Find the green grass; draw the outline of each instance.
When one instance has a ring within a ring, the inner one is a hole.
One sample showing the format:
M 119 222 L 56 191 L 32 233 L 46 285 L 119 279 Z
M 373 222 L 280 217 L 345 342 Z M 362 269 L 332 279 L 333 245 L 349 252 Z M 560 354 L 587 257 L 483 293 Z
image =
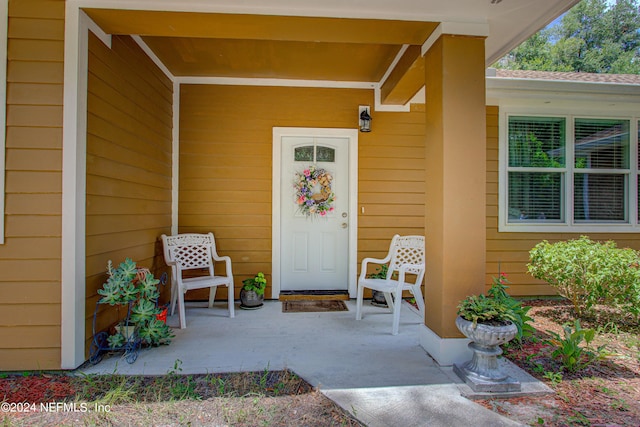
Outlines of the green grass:
M 190 400 L 201 400 L 216 397 L 271 396 L 292 395 L 311 392 L 311 386 L 291 371 L 265 371 L 258 372 L 231 373 L 223 374 L 180 375 L 171 370 L 167 375 L 159 376 L 92 375 L 85 375 L 72 378 L 72 383 L 76 389 L 75 401 L 97 402 L 110 405 L 134 402 L 156 402 Z

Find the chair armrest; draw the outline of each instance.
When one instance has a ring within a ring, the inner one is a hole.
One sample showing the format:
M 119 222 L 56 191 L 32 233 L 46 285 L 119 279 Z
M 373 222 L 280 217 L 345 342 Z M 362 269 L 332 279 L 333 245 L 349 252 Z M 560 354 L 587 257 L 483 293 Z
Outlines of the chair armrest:
M 361 270 L 360 279 L 362 279 L 366 278 L 367 270 L 367 266 L 369 263 L 381 265 L 386 263 L 390 261 L 390 256 L 385 257 L 387 258 L 382 259 L 370 258 L 366 258 L 362 260 L 361 266 Z
M 422 271 L 426 268 L 424 263 L 420 264 L 412 264 L 408 263 L 402 265 L 398 271 L 398 279 L 399 285 L 404 285 L 405 281 L 404 277 L 407 272 L 418 275 Z
M 214 254 L 213 257 L 214 261 L 220 262 L 224 261 L 225 262 L 226 274 L 227 276 L 232 277 L 231 257 L 227 256 L 217 256 L 217 254 Z

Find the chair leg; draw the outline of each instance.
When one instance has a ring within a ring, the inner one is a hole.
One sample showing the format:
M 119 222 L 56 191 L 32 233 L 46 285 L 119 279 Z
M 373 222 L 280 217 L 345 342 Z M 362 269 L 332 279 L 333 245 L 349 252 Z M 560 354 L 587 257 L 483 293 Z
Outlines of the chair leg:
M 178 306 L 179 316 L 180 328 L 185 330 L 186 326 L 185 306 L 184 299 L 184 294 L 185 293 L 180 290 L 178 290 Z
M 171 268 L 171 309 L 170 314 L 173 316 L 175 312 L 176 300 L 177 302 L 178 294 L 178 286 L 176 276 L 175 268 L 173 265 Z
M 232 283 L 228 287 L 228 303 L 229 315 L 230 319 L 235 317 L 234 306 L 234 288 Z
M 362 311 L 363 297 L 364 287 L 360 285 L 358 285 L 357 293 L 356 308 L 356 320 L 361 320 L 362 318 Z
M 417 304 L 424 321 L 425 311 L 425 303 L 421 293 L 419 289 L 415 290 L 411 293 L 413 294 Z
M 396 296 L 396 302 L 393 307 L 393 320 L 392 335 L 398 335 L 401 306 L 401 301 L 397 299 L 400 298 L 401 300 L 401 295 L 395 294 Z
M 210 289 L 209 300 L 208 304 L 208 308 L 212 308 L 214 304 L 216 292 L 217 290 L 217 286 L 211 286 Z
M 394 312 L 394 307 L 395 305 L 392 297 L 392 293 L 385 292 L 384 294 L 388 307 L 391 312 Z

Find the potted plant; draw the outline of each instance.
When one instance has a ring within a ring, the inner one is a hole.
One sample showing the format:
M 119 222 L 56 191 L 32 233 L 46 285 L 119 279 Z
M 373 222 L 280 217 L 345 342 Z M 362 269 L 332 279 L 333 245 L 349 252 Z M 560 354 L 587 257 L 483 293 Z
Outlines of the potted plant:
M 386 299 L 383 292 L 376 290 L 372 290 L 372 299 L 371 304 L 377 307 L 387 308 L 388 306 Z M 388 270 L 388 264 L 383 264 L 378 267 L 376 272 L 368 275 L 369 278 L 382 279 L 386 279 Z
M 454 364 L 454 372 L 468 384 L 475 392 L 504 392 L 520 390 L 520 383 L 510 377 L 499 368 L 498 357 L 502 352 L 500 345 L 507 343 L 519 334 L 519 325 L 527 322 L 526 310 L 517 311 L 515 306 L 521 304 L 504 293 L 504 287 L 501 280 L 503 276 L 499 279 L 495 279 L 493 288 L 488 292 L 489 296 L 481 295 L 473 295 L 462 300 L 458 306 L 458 316 L 456 320 L 456 325 L 462 334 L 472 341 L 467 345 L 473 352 L 472 359 L 464 364 Z
M 156 345 L 168 342 L 173 335 L 167 325 L 155 316 L 163 311 L 156 306 L 159 293 L 157 286 L 159 282 L 147 269 L 138 268 L 132 259 L 128 258 L 118 266 L 114 268 L 110 259 L 107 268 L 108 279 L 97 293 L 102 296 L 98 303 L 116 306 L 119 322 L 116 326 L 116 333 L 111 335 L 107 339 L 108 346 L 113 349 L 120 348 L 136 340 L 151 345 Z M 124 317 L 120 311 L 122 307 L 126 307 L 127 313 Z
M 240 292 L 240 297 L 241 301 L 240 308 L 247 309 L 256 309 L 263 306 L 264 296 L 267 281 L 263 273 L 259 272 L 256 276 L 246 279 L 242 281 L 243 285 Z

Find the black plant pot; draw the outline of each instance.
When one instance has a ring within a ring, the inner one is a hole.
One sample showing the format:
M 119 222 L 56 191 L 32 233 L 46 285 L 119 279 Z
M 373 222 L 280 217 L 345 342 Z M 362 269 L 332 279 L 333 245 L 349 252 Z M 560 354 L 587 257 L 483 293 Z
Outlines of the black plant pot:
M 380 307 L 387 308 L 388 306 L 386 299 L 383 292 L 375 290 L 372 290 L 372 299 L 371 304 L 377 307 Z
M 264 299 L 264 294 L 259 295 L 254 291 L 248 291 L 244 289 L 241 289 L 240 294 L 240 299 L 241 301 L 240 308 L 245 309 L 257 309 L 262 307 Z

